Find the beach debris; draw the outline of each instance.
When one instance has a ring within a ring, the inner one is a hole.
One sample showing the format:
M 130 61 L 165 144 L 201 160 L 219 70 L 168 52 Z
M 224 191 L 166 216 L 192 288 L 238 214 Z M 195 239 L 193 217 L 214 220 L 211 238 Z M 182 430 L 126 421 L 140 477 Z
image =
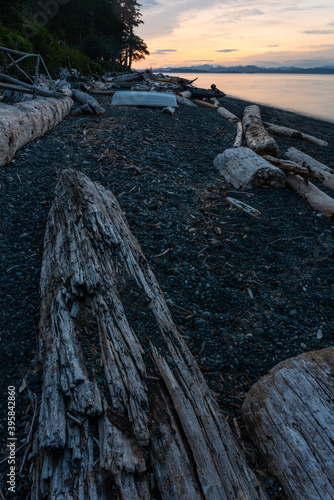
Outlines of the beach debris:
M 58 125 L 71 111 L 73 104 L 72 99 L 66 97 L 61 99 L 57 98 L 37 99 L 11 105 L 0 103 L 0 166 L 4 165 L 13 160 L 17 151 L 29 142 L 41 136 Z
M 187 99 L 190 99 L 191 97 L 191 92 L 189 91 L 182 91 L 184 92 L 180 92 L 178 95 Z
M 226 197 L 226 200 L 232 207 L 245 212 L 252 216 L 260 217 L 261 213 L 261 212 L 247 204 L 239 200 L 237 200 L 231 197 Z
M 334 191 L 334 171 L 326 165 L 316 160 L 310 156 L 293 147 L 291 147 L 284 153 L 284 157 L 307 169 L 309 171 L 314 175 L 313 179 L 319 180 L 326 187 Z
M 239 147 L 227 149 L 222 153 L 216 156 L 213 163 L 214 166 L 224 178 L 228 182 L 235 188 L 242 189 L 247 189 L 254 186 L 265 185 L 282 189 L 285 185 L 285 176 L 282 170 L 274 166 L 247 147 Z
M 39 423 L 35 434 L 32 455 L 32 498 L 92 498 L 99 500 L 110 498 L 110 475 L 119 490 L 119 498 L 135 500 L 152 498 L 152 477 L 154 477 L 154 498 L 197 500 L 204 498 L 234 500 L 239 497 L 255 500 L 264 500 L 268 498 L 247 461 L 242 445 L 231 430 L 186 343 L 173 321 L 163 293 L 137 241 L 131 233 L 123 212 L 112 193 L 77 170 L 69 169 L 61 173 L 47 223 L 40 284 L 41 306 L 39 357 L 43 367 L 43 376 Z M 134 326 L 135 317 L 147 318 L 150 323 L 150 345 L 143 333 Z M 78 316 L 74 319 L 71 312 L 74 302 L 79 303 Z M 145 353 L 144 343 L 151 352 Z
M 176 108 L 174 107 L 168 106 L 170 107 L 166 107 L 162 109 L 162 111 L 164 114 L 173 115 L 175 112 Z
M 83 107 L 76 110 L 75 114 L 89 114 L 102 115 L 106 113 L 106 110 L 101 106 L 99 104 L 93 97 L 86 93 L 72 88 L 72 95 L 73 99 L 80 103 Z
M 217 108 L 217 106 L 208 102 L 207 102 L 203 100 L 195 99 L 195 103 L 206 107 L 212 109 L 216 110 Z
M 278 155 L 278 147 L 275 141 L 264 128 L 262 121 L 260 108 L 256 105 L 251 105 L 244 108 L 243 121 L 243 128 L 247 146 L 259 155 L 268 154 L 275 157 Z
M 178 104 L 180 104 L 189 106 L 196 107 L 196 104 L 191 101 L 192 100 L 179 96 L 181 95 L 176 95 L 176 99 Z
M 284 360 L 252 386 L 246 397 L 242 410 L 243 419 L 249 435 L 265 460 L 271 473 L 279 480 L 288 499 L 294 500 L 317 499 L 334 499 L 334 489 L 333 459 L 334 453 L 334 420 L 333 415 L 334 395 L 333 384 L 334 358 L 334 348 L 330 347 L 322 350 L 304 353 L 297 357 Z
M 286 185 L 295 191 L 307 201 L 310 206 L 315 210 L 331 220 L 334 220 L 334 199 L 329 196 L 314 185 L 310 181 L 306 184 L 304 179 L 300 176 L 289 173 L 286 178 Z
M 210 102 L 215 105 L 215 106 L 217 109 L 220 105 L 220 103 L 217 98 L 210 98 Z
M 149 91 L 117 91 L 113 96 L 112 101 L 112 105 L 116 105 L 120 106 L 124 105 L 129 106 L 136 106 L 159 107 L 163 108 L 170 107 L 177 107 L 176 97 L 174 93 L 151 92 Z
M 225 97 L 225 93 L 215 88 L 216 89 L 205 89 L 194 87 L 186 87 L 186 90 L 190 90 L 192 98 L 210 98 L 214 97 L 219 98 Z
M 272 134 L 281 137 L 285 137 L 293 139 L 299 139 L 303 140 L 322 146 L 328 146 L 328 142 L 307 134 L 301 132 L 297 130 L 291 128 L 280 126 L 268 122 L 264 122 L 267 131 Z
M 233 147 L 233 148 L 237 148 L 242 146 L 243 136 L 243 128 L 242 123 L 240 120 L 237 124 L 237 131 L 235 141 Z
M 220 105 L 217 109 L 218 113 L 224 118 L 232 123 L 236 123 L 240 122 L 240 119 L 235 115 L 229 111 L 225 108 L 221 106 Z

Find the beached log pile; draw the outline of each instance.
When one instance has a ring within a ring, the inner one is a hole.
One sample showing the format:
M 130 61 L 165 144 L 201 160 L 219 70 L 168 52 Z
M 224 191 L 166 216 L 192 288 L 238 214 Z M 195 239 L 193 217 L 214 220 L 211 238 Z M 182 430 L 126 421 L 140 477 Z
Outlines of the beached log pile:
M 203 377 L 199 368 L 173 322 L 162 292 L 137 242 L 130 232 L 121 209 L 113 195 L 78 171 L 66 170 L 61 175 L 49 215 L 45 237 L 41 279 L 40 361 L 43 365 L 42 394 L 38 430 L 35 435 L 32 454 L 34 458 L 32 499 L 65 498 L 144 500 L 149 499 L 263 499 L 267 498 L 246 460 L 241 444 L 232 433 Z

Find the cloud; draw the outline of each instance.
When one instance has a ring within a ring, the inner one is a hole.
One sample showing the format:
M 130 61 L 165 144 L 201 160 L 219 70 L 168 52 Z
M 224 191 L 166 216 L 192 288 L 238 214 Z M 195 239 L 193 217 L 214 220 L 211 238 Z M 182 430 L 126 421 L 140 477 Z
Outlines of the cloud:
M 150 53 L 153 54 L 157 54 L 164 55 L 171 52 L 177 52 L 177 50 L 175 49 L 158 49 L 155 51 Z
M 306 30 L 302 32 L 305 34 L 317 34 L 321 35 L 334 34 L 334 30 Z
M 220 50 L 215 50 L 215 52 L 227 53 L 231 52 L 238 51 L 238 49 L 222 49 Z
M 233 22 L 234 23 L 244 19 L 245 18 L 262 15 L 264 15 L 264 12 L 257 8 L 252 8 L 254 9 L 241 9 L 232 11 L 228 11 L 223 14 L 222 15 L 217 17 L 214 21 L 216 21 L 222 23 L 229 23 Z
M 275 44 L 272 45 L 270 44 L 265 47 L 272 47 L 270 48 L 275 47 L 279 47 L 279 45 L 273 45 Z
M 141 0 L 141 8 L 144 9 L 150 9 L 152 7 L 160 5 L 160 3 L 156 0 Z

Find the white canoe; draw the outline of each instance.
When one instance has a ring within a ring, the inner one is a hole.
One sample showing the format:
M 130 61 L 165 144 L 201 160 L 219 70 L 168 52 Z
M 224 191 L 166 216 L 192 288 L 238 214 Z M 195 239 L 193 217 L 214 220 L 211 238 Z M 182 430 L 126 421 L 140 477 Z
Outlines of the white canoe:
M 174 93 L 155 92 L 147 91 L 117 91 L 113 96 L 112 101 L 112 105 L 117 105 L 136 106 L 159 107 L 163 108 L 168 107 L 177 107 L 176 98 Z

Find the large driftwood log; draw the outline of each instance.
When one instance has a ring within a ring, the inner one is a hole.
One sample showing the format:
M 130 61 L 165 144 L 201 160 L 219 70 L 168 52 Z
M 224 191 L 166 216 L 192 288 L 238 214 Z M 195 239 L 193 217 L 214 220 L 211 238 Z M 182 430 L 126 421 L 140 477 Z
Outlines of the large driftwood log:
M 334 199 L 329 196 L 314 185 L 310 181 L 306 184 L 304 179 L 300 175 L 289 174 L 286 178 L 286 185 L 295 191 L 305 199 L 317 212 L 322 213 L 326 217 L 334 221 Z
M 86 109 L 82 110 L 82 113 L 78 113 L 76 110 L 76 114 L 85 114 L 89 113 L 89 108 L 91 114 L 102 115 L 106 113 L 106 110 L 101 106 L 99 104 L 94 97 L 84 92 L 74 89 L 72 89 L 72 95 L 73 99 L 80 103 L 83 107 L 84 105 Z
M 41 278 L 40 358 L 44 366 L 39 426 L 34 442 L 33 499 L 56 498 L 143 500 L 158 498 L 165 500 L 237 500 L 253 500 L 266 498 L 252 471 L 248 468 L 242 448 L 232 433 L 188 348 L 173 322 L 162 292 L 137 242 L 130 232 L 121 209 L 111 192 L 92 182 L 84 174 L 68 169 L 60 178 L 47 224 Z
M 46 99 L 38 99 L 12 105 L 8 105 L 0 103 L 0 166 L 4 165 L 13 160 L 17 151 L 27 143 L 41 136 L 59 124 L 70 111 L 73 105 L 73 101 L 69 98 L 55 99 L 57 98 L 50 98 Z
M 243 417 L 249 434 L 267 462 L 273 475 L 277 476 L 289 498 L 293 500 L 334 500 L 334 415 L 333 411 L 334 397 L 333 375 L 334 371 L 334 348 L 330 347 L 320 351 L 309 352 L 280 363 L 254 385 L 248 393 L 243 408 Z
M 299 139 L 303 140 L 322 146 L 328 146 L 328 142 L 307 134 L 301 132 L 297 130 L 286 127 L 276 125 L 268 122 L 263 122 L 268 132 L 274 135 L 281 137 L 285 137 L 295 139 Z
M 219 173 L 223 176 L 226 181 L 236 188 L 246 189 L 253 186 L 266 185 L 280 188 L 285 186 L 285 174 L 279 169 L 248 148 L 244 147 L 238 147 L 240 148 L 228 149 L 221 154 L 217 155 L 213 163 L 214 167 L 218 169 Z
M 278 155 L 278 147 L 275 141 L 268 133 L 263 126 L 260 108 L 256 105 L 250 105 L 245 108 L 243 118 L 243 125 L 244 133 L 248 147 L 258 154 L 262 155 L 264 154 L 268 154 L 275 157 Z
M 284 155 L 284 157 L 290 160 L 295 162 L 303 167 L 308 169 L 314 176 L 318 180 L 323 183 L 324 186 L 334 191 L 334 172 L 326 165 L 319 162 L 310 156 L 302 152 L 295 148 L 291 147 L 287 151 Z

